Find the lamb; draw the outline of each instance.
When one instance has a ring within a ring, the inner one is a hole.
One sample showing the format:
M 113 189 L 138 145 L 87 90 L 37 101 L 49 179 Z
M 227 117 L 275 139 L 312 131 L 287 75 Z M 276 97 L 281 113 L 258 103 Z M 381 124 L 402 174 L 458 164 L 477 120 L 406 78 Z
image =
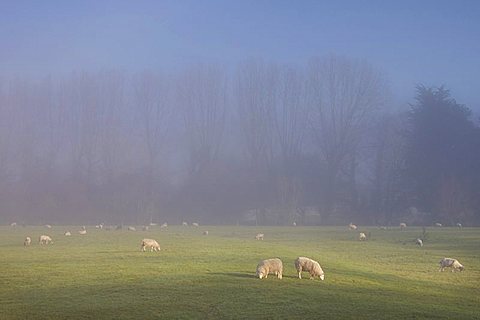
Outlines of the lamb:
M 71 236 L 71 232 L 67 231 L 63 234 L 66 236 Z
M 314 277 L 318 277 L 323 281 L 325 277 L 322 269 L 319 263 L 316 261 L 306 257 L 298 257 L 295 261 L 295 267 L 298 273 L 298 278 L 301 279 L 301 275 L 302 271 L 306 271 L 310 273 L 310 279 L 314 279 Z
M 24 246 L 30 246 L 31 244 L 31 238 L 27 236 L 24 241 Z
M 136 228 L 131 226 L 130 226 L 126 229 L 129 231 L 136 231 Z
M 47 235 L 41 235 L 39 238 L 39 244 L 42 245 L 44 244 L 47 245 L 50 243 L 53 244 L 52 238 Z
M 258 264 L 256 270 L 256 276 L 260 277 L 258 279 L 267 278 L 268 274 L 272 273 L 276 275 L 278 279 L 282 279 L 283 268 L 283 264 L 281 260 L 277 258 L 273 258 L 271 259 L 261 260 Z
M 264 240 L 264 234 L 259 233 L 259 235 L 258 233 L 255 237 L 256 240 Z
M 367 239 L 367 238 L 365 234 L 366 233 L 360 232 L 359 236 L 359 240 L 362 241 L 368 240 Z
M 81 235 L 83 235 L 87 234 L 87 231 L 85 230 L 80 230 L 77 232 Z
M 423 247 L 423 240 L 419 238 L 418 237 L 415 241 L 415 243 L 421 247 Z
M 351 223 L 349 225 L 349 229 L 352 230 L 357 230 L 357 226 L 355 224 Z
M 406 223 L 402 223 L 404 222 L 400 223 L 400 228 L 403 229 L 407 227 Z
M 160 246 L 157 241 L 156 241 L 152 239 L 143 239 L 141 243 L 141 249 L 144 253 L 146 247 L 150 247 L 151 248 L 151 252 L 154 251 L 161 251 Z
M 199 224 L 195 222 L 191 224 L 193 225 L 191 226 L 198 227 L 199 225 Z
M 455 259 L 451 258 L 444 258 L 439 261 L 440 267 L 439 271 L 445 271 L 443 270 L 447 267 L 451 267 L 453 272 L 456 270 L 462 271 L 465 269 L 463 265 L 459 263 L 459 261 Z

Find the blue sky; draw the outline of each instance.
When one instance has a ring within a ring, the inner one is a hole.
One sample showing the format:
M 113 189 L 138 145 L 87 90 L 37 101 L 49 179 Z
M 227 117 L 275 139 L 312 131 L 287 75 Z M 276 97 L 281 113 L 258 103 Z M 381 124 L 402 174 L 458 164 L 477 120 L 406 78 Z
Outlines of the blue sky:
M 198 61 L 216 62 L 232 66 L 244 59 L 254 57 L 280 63 L 304 65 L 309 58 L 333 53 L 366 60 L 384 72 L 388 77 L 394 96 L 399 104 L 412 101 L 415 85 L 421 83 L 428 85 L 446 85 L 458 101 L 474 109 L 480 109 L 480 1 L 271 1 L 180 1 L 72 1 L 44 1 L 0 0 L 0 78 L 16 76 L 33 77 L 64 73 L 74 70 L 96 70 L 104 68 L 116 68 L 129 71 L 179 68 Z

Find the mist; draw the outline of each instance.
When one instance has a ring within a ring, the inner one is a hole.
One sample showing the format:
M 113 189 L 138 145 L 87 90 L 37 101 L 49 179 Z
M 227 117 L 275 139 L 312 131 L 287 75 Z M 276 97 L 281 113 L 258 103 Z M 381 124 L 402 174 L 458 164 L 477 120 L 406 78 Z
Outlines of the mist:
M 137 5 L 115 1 L 97 4 L 88 2 L 71 4 L 3 3 L 0 7 L 0 40 L 0 223 L 41 224 L 132 224 L 198 222 L 203 224 L 310 225 L 347 224 L 352 221 L 369 225 L 428 224 L 439 221 L 447 225 L 480 223 L 480 133 L 478 121 L 478 74 L 480 62 L 471 52 L 478 52 L 478 4 L 469 2 L 452 10 L 444 7 L 424 13 L 398 4 L 371 3 L 367 7 L 351 1 L 343 12 L 333 5 L 305 1 L 297 9 L 284 2 L 253 4 L 142 2 Z M 378 16 L 368 13 L 376 5 Z M 451 14 L 456 22 L 444 22 Z M 441 42 L 433 31 L 441 33 Z M 414 6 L 428 6 L 428 1 Z

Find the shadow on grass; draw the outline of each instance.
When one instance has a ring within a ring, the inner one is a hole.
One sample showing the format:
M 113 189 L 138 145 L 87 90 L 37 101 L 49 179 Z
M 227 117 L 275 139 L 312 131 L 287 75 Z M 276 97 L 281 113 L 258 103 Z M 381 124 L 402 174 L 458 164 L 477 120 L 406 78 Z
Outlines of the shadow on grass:
M 258 278 L 255 274 L 250 271 L 251 272 L 210 272 L 209 275 L 218 275 L 230 277 L 245 278 L 247 278 L 258 279 Z M 287 275 L 283 275 L 283 278 L 296 278 L 298 277 Z M 269 277 L 273 278 L 277 278 L 276 277 L 274 274 L 270 274 Z

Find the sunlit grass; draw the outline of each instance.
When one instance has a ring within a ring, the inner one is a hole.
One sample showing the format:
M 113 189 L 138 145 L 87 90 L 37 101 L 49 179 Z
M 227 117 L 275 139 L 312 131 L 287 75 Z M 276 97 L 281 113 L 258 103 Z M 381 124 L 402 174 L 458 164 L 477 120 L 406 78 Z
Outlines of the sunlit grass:
M 421 228 L 383 230 L 373 227 L 359 229 L 372 236 L 366 243 L 358 241 L 358 232 L 349 230 L 345 227 L 169 227 L 166 231 L 156 227 L 147 232 L 109 231 L 88 228 L 88 235 L 78 235 L 79 227 L 54 227 L 50 230 L 40 227 L 0 227 L 0 319 L 187 319 L 191 318 L 242 319 L 398 319 L 426 318 L 445 319 L 480 319 L 480 228 L 428 228 L 428 239 L 423 248 L 416 246 L 413 241 L 422 234 Z M 307 256 L 319 261 L 326 274 L 325 281 L 296 278 L 293 262 L 297 256 Z M 284 263 L 284 276 L 281 281 L 272 276 L 265 280 L 256 279 L 254 275 L 257 262 L 263 258 L 280 257 Z M 455 257 L 466 266 L 466 271 L 460 273 L 438 272 L 438 262 L 444 256 Z M 163 249 L 159 252 L 140 252 L 140 240 L 146 237 L 156 239 Z M 50 246 L 38 246 L 38 236 L 42 234 L 49 234 L 55 242 Z M 26 235 L 32 237 L 32 246 L 24 249 L 23 242 Z M 265 233 L 265 241 L 257 241 L 253 238 L 257 232 Z M 63 236 L 65 230 L 73 231 L 71 237 Z M 209 236 L 202 236 L 202 230 L 209 230 Z

